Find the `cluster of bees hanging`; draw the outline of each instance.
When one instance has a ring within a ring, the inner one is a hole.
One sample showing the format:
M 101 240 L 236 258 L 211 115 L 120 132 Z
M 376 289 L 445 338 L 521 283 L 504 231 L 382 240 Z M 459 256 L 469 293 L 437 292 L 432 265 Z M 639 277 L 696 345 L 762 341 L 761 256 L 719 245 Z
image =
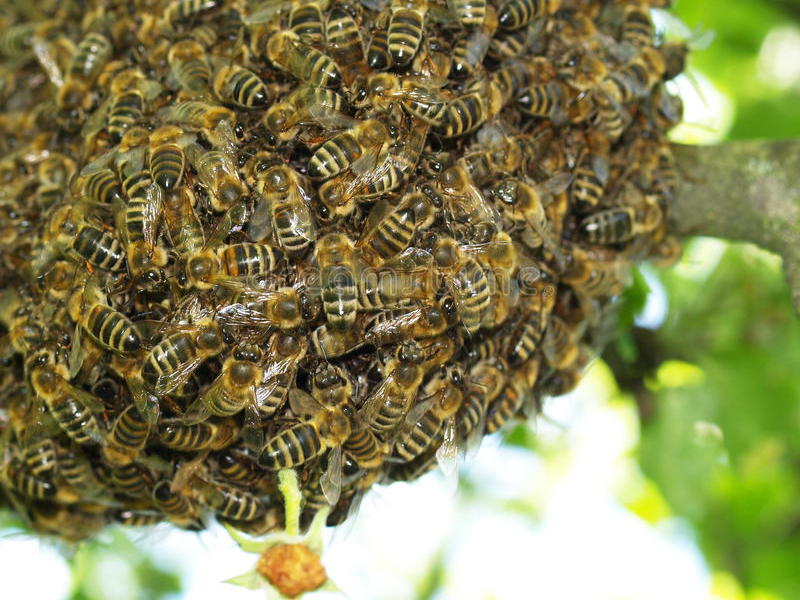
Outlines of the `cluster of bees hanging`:
M 623 288 L 631 265 L 646 258 L 668 263 L 680 250 L 664 228 L 676 177 L 665 132 L 681 119 L 681 103 L 663 85 L 682 71 L 686 45 L 655 40 L 650 9 L 646 0 L 265 0 L 112 0 L 12 3 L 0 9 L 0 320 L 6 332 L 0 369 L 0 499 L 41 532 L 72 540 L 91 535 L 110 522 L 141 525 L 167 520 L 182 528 L 202 529 L 210 516 L 255 534 L 281 526 L 284 515 L 274 476 L 282 467 L 299 470 L 307 517 L 330 504 L 330 524 L 344 520 L 372 484 L 414 479 L 515 418 L 536 415 L 543 398 L 572 390 L 601 337 L 610 304 Z

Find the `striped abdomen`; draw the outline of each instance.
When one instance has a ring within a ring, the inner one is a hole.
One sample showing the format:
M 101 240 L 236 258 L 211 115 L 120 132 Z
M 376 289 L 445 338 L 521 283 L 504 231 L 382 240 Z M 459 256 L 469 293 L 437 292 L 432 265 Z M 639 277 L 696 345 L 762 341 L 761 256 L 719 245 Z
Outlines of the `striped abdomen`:
M 538 15 L 544 11 L 546 0 L 511 0 L 502 7 L 498 13 L 498 21 L 501 28 L 508 30 L 512 30 L 520 28 L 528 24 L 534 16 Z
M 469 133 L 482 124 L 488 117 L 487 107 L 480 93 L 476 92 L 470 92 L 448 103 L 445 110 L 444 122 L 441 128 L 444 137 L 454 137 Z
M 269 273 L 275 270 L 280 257 L 272 247 L 268 245 L 251 243 L 241 243 L 225 247 L 218 255 L 222 265 L 222 271 L 231 276 L 240 276 L 259 275 Z
M 619 207 L 595 212 L 581 221 L 580 229 L 589 242 L 597 244 L 612 244 L 624 242 L 629 240 L 635 235 L 635 218 L 634 209 L 630 207 Z
M 86 318 L 85 325 L 86 330 L 95 340 L 108 349 L 120 353 L 127 353 L 134 352 L 140 349 L 142 345 L 140 337 L 132 322 L 124 315 L 106 306 L 98 304 L 91 308 Z
M 379 29 L 374 32 L 369 44 L 367 51 L 367 63 L 370 68 L 374 70 L 383 70 L 388 68 L 392 63 L 392 57 L 389 53 L 388 44 L 388 32 L 384 29 Z
M 162 421 L 159 425 L 159 437 L 162 445 L 174 450 L 181 451 L 192 451 L 201 450 L 209 447 L 214 440 L 216 433 L 212 425 L 204 422 L 189 425 L 179 422 L 172 422 Z
M 469 259 L 461 268 L 456 275 L 457 284 L 454 292 L 458 305 L 458 313 L 462 324 L 469 333 L 473 334 L 480 328 L 482 317 L 490 305 L 489 280 L 479 263 L 473 259 Z
M 452 4 L 454 11 L 458 17 L 462 26 L 468 28 L 481 26 L 484 22 L 486 14 L 486 0 L 454 0 Z
M 572 189 L 573 195 L 576 201 L 581 202 L 588 206 L 592 207 L 597 205 L 601 199 L 604 193 L 605 183 L 589 163 L 584 163 L 576 169 L 574 174 L 575 178 Z
M 405 66 L 409 64 L 418 51 L 422 36 L 423 23 L 425 15 L 422 11 L 406 8 L 393 9 L 387 32 L 389 53 L 395 66 Z
M 250 521 L 263 515 L 266 511 L 266 507 L 255 495 L 235 487 L 219 483 L 209 483 L 207 492 L 202 493 L 203 500 L 221 516 L 238 521 Z
M 325 269 L 322 273 L 322 300 L 324 313 L 330 326 L 341 330 L 350 327 L 354 324 L 358 309 L 357 292 L 353 271 L 342 264 Z
M 169 191 L 176 187 L 182 178 L 185 161 L 184 153 L 181 147 L 176 144 L 171 143 L 167 143 L 154 148 L 150 155 L 149 164 L 150 172 L 152 177 L 157 184 L 165 190 Z
M 55 497 L 58 491 L 56 486 L 52 482 L 42 479 L 36 477 L 24 469 L 23 465 L 15 461 L 10 461 L 5 468 L 5 478 L 16 491 L 30 498 L 42 500 L 49 499 Z
M 413 210 L 409 208 L 390 212 L 376 228 L 367 245 L 378 256 L 385 261 L 394 257 L 408 247 L 416 231 L 416 218 Z
M 122 190 L 113 172 L 109 169 L 102 169 L 91 174 L 86 181 L 86 191 L 95 202 L 106 204 L 110 204 L 116 201 L 122 201 Z
M 89 409 L 83 404 L 66 393 L 55 397 L 45 398 L 45 402 L 51 415 L 65 433 L 78 444 L 99 443 L 103 438 L 102 431 L 97 421 Z
M 324 40 L 322 20 L 322 15 L 319 4 L 313 0 L 308 2 L 294 3 L 289 13 L 288 24 L 290 30 L 301 38 L 305 43 L 314 44 L 321 44 Z
M 103 269 L 114 271 L 123 269 L 125 264 L 125 253 L 121 243 L 105 231 L 96 227 L 84 224 L 70 246 L 71 253 L 80 260 L 84 260 L 94 266 Z
M 273 470 L 297 466 L 308 461 L 320 454 L 322 450 L 322 443 L 317 430 L 315 426 L 309 423 L 302 423 L 284 430 L 279 433 L 268 442 L 262 451 L 258 459 L 259 464 L 265 468 Z
M 144 382 L 150 390 L 159 395 L 168 393 L 177 387 L 181 381 L 170 381 L 174 373 L 179 370 L 181 366 L 193 360 L 196 356 L 196 349 L 193 337 L 189 333 L 180 332 L 170 336 L 152 348 L 142 367 L 142 375 Z
M 142 116 L 144 105 L 142 94 L 138 91 L 127 91 L 115 97 L 110 110 L 108 125 L 109 136 L 114 143 L 119 143 L 126 131 L 132 126 L 139 122 Z
M 357 24 L 351 15 L 338 4 L 331 12 L 328 18 L 326 28 L 327 42 L 333 56 L 339 64 L 350 65 L 360 62 L 365 58 L 361 40 L 361 35 Z
M 112 459 L 117 466 L 123 466 L 131 462 L 142 450 L 150 433 L 150 423 L 142 417 L 135 405 L 131 405 L 122 412 L 117 419 L 107 439 L 108 445 L 105 456 Z
M 132 464 L 123 467 L 112 469 L 110 473 L 111 481 L 114 487 L 114 491 L 129 496 L 138 497 L 147 495 L 148 491 L 147 484 L 143 477 L 139 468 Z
M 362 155 L 362 148 L 352 133 L 343 133 L 335 136 L 321 145 L 316 151 L 309 161 L 308 170 L 308 176 L 317 179 L 327 179 L 344 171 Z
M 357 429 L 353 429 L 347 440 L 343 445 L 343 450 L 355 459 L 360 469 L 367 469 L 379 467 L 383 462 L 381 451 L 376 437 L 367 427 L 362 427 Z
M 501 394 L 488 408 L 487 412 L 485 433 L 490 434 L 496 432 L 518 412 L 523 405 L 525 398 L 525 391 L 522 385 L 517 382 L 513 382 L 506 385 Z
M 443 424 L 441 419 L 435 416 L 430 411 L 424 414 L 405 436 L 398 440 L 394 453 L 406 461 L 411 461 L 421 454 L 425 450 L 430 447 L 436 436 L 441 430 Z

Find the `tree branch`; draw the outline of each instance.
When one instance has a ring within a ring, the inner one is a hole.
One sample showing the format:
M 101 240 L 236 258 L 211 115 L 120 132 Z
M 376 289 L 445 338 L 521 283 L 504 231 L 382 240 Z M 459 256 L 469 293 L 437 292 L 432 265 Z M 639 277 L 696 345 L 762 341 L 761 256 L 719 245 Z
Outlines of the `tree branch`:
M 751 242 L 781 256 L 795 309 L 800 313 L 800 140 L 778 141 L 739 141 L 710 146 L 672 145 L 680 180 L 671 211 L 671 230 L 678 236 L 701 235 Z

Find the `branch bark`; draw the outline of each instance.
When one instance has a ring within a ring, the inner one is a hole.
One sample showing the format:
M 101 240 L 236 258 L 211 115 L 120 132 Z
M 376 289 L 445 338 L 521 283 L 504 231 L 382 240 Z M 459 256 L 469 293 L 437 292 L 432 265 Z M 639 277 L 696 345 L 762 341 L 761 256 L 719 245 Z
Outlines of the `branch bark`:
M 710 146 L 673 145 L 679 182 L 671 213 L 671 229 L 678 236 L 701 235 L 750 242 L 781 256 L 795 309 L 800 313 L 800 140 L 776 141 L 739 141 Z

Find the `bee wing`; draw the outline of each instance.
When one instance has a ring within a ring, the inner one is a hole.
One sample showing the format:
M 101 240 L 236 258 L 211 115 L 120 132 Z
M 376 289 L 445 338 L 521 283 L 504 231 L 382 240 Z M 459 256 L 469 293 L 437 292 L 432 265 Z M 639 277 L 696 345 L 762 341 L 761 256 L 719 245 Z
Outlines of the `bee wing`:
M 208 409 L 205 400 L 206 395 L 210 393 L 214 393 L 215 386 L 219 388 L 220 382 L 215 380 L 203 395 L 195 400 L 185 411 L 183 417 L 183 421 L 188 425 L 196 424 L 207 420 L 211 414 Z
M 410 247 L 383 265 L 383 270 L 408 273 L 415 272 L 429 272 L 433 267 L 433 257 L 431 253 L 426 250 L 415 247 Z
M 370 212 L 365 222 L 362 233 L 355 245 L 357 247 L 363 246 L 370 235 L 373 231 L 390 212 L 394 209 L 394 205 L 386 199 L 380 199 L 374 206 Z
M 249 239 L 256 242 L 262 242 L 266 240 L 271 240 L 273 231 L 271 211 L 271 202 L 267 200 L 264 196 L 259 194 L 256 198 L 253 212 L 247 226 L 246 232 Z
M 298 416 L 311 416 L 317 414 L 321 409 L 320 405 L 316 399 L 305 391 L 295 387 L 289 391 L 288 398 L 290 407 L 293 413 Z
M 379 335 L 387 330 L 398 329 L 406 329 L 411 327 L 422 319 L 424 315 L 424 311 L 421 307 L 410 309 L 406 312 L 389 319 L 373 325 L 369 330 L 372 336 Z
M 176 471 L 170 486 L 170 491 L 174 494 L 180 493 L 195 476 L 202 466 L 208 455 L 209 451 L 205 450 L 192 460 L 181 465 Z
M 204 246 L 207 248 L 216 248 L 223 245 L 225 239 L 231 234 L 242 229 L 247 222 L 248 213 L 246 202 L 239 202 L 229 207 L 217 223 L 214 229 L 207 239 Z
M 337 504 L 341 493 L 342 483 L 343 452 L 341 446 L 336 446 L 330 452 L 328 456 L 328 465 L 324 473 L 320 478 L 320 484 L 323 494 L 330 505 L 332 506 Z
M 374 423 L 381 410 L 387 390 L 393 385 L 394 375 L 390 374 L 379 384 L 367 398 L 362 406 L 358 411 L 358 416 L 363 423 L 368 426 Z
M 69 379 L 71 380 L 75 378 L 79 372 L 87 356 L 86 345 L 82 344 L 81 341 L 82 330 L 79 324 L 77 322 L 73 336 L 73 341 L 68 361 L 69 365 Z
M 156 243 L 156 237 L 158 226 L 158 218 L 161 212 L 161 189 L 156 183 L 152 183 L 147 190 L 147 201 L 144 206 L 142 212 L 142 231 L 144 240 L 148 247 L 153 248 Z
M 456 488 L 457 484 L 458 448 L 456 430 L 456 422 L 454 417 L 449 417 L 445 422 L 444 427 L 442 431 L 443 439 L 442 443 L 436 452 L 436 458 L 449 484 L 448 487 Z
M 254 307 L 237 303 L 228 305 L 220 310 L 216 315 L 227 325 L 232 326 L 255 327 L 269 327 L 277 324 L 275 320 L 268 315 Z
M 292 3 L 285 0 L 267 0 L 257 4 L 251 9 L 247 15 L 242 17 L 242 22 L 249 25 L 260 24 L 268 22 L 284 11 L 288 12 L 292 5 Z
M 174 391 L 179 387 L 184 384 L 204 358 L 196 357 L 181 364 L 178 368 L 168 375 L 159 376 L 154 386 L 153 393 L 158 397 L 164 396 Z
M 160 409 L 158 398 L 147 392 L 140 377 L 136 375 L 126 379 L 126 381 L 136 406 L 142 416 L 151 424 L 155 423 L 158 420 Z
M 359 121 L 343 113 L 334 110 L 328 106 L 317 104 L 310 104 L 307 108 L 308 113 L 315 122 L 326 129 L 326 137 L 330 133 L 340 130 L 346 130 L 351 129 L 359 123 Z
M 264 436 L 261 427 L 261 419 L 257 404 L 257 394 L 255 386 L 252 388 L 253 397 L 246 405 L 243 426 L 241 430 L 241 436 L 245 446 L 250 449 L 256 451 L 260 451 L 264 445 Z

